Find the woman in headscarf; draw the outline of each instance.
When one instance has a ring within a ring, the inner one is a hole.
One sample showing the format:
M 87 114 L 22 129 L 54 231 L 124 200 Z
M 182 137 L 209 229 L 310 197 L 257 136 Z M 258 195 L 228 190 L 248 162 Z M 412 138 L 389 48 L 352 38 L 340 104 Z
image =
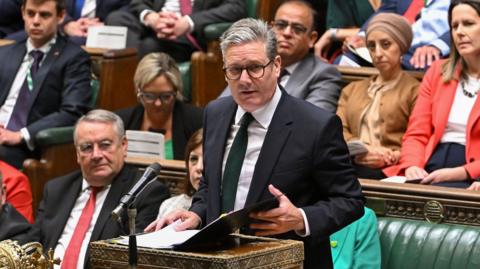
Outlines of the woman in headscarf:
M 353 160 L 358 176 L 363 178 L 380 179 L 385 177 L 381 169 L 397 163 L 400 157 L 400 151 L 402 138 L 407 126 L 409 118 L 417 97 L 418 80 L 401 70 L 401 57 L 408 49 L 412 40 L 412 33 L 411 26 L 402 16 L 391 13 L 382 13 L 372 18 L 366 30 L 366 43 L 374 65 L 378 69 L 379 74 L 364 80 L 353 82 L 346 86 L 342 91 L 339 102 L 337 112 L 342 121 L 344 138 L 348 142 L 361 141 L 367 149 L 366 153 L 353 156 Z

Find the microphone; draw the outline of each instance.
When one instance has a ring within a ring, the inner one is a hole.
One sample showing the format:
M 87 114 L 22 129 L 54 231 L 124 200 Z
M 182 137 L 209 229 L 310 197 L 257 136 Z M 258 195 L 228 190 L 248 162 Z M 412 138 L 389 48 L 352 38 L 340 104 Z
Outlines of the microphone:
M 127 194 L 122 197 L 118 206 L 112 211 L 111 215 L 115 220 L 119 221 L 122 213 L 125 208 L 135 201 L 136 197 L 141 193 L 146 186 L 154 180 L 159 173 L 161 169 L 161 165 L 155 162 L 148 167 L 146 169 L 142 176 L 137 182 L 130 190 Z

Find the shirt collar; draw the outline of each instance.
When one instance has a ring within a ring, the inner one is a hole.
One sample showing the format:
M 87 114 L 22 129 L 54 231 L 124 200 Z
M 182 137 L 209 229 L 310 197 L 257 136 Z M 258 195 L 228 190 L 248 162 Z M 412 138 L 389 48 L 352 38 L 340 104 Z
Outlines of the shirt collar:
M 282 93 L 278 85 L 277 86 L 275 92 L 271 100 L 263 106 L 259 108 L 251 113 L 255 120 L 260 123 L 263 128 L 268 129 L 270 123 L 273 117 L 274 113 L 282 95 Z M 238 106 L 235 117 L 235 124 L 239 125 L 241 119 L 246 112 L 244 109 Z
M 40 48 L 36 48 L 32 45 L 31 40 L 32 39 L 28 38 L 26 44 L 27 52 L 27 56 L 31 51 L 35 50 L 38 50 L 44 53 L 45 56 L 56 42 L 56 37 L 55 35 L 52 39 L 47 42 L 42 46 Z
M 82 186 L 81 191 L 82 193 L 89 189 L 90 188 L 90 184 L 87 182 L 85 178 L 83 178 L 82 181 Z M 106 190 L 110 188 L 111 184 L 110 184 L 106 186 L 104 186 L 104 187 L 101 191 L 101 192 Z
M 288 71 L 289 76 L 290 75 L 293 74 L 293 73 L 297 67 L 300 63 L 300 61 L 299 61 L 297 62 L 296 62 L 284 68 Z

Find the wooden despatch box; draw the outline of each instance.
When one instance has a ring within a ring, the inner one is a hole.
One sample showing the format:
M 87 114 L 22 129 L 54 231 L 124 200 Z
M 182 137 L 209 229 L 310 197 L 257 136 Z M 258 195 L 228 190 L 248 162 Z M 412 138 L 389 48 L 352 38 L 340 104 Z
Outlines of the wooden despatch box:
M 281 240 L 261 237 L 257 237 L 241 235 L 232 235 L 232 239 L 229 245 L 216 250 L 193 252 L 189 252 L 144 248 L 138 248 L 138 263 L 137 268 L 172 268 L 201 269 L 205 268 L 214 269 L 226 268 L 231 269 L 258 268 L 302 268 L 304 257 L 303 243 L 301 241 L 289 240 Z M 91 247 L 90 258 L 93 268 L 128 268 L 128 247 L 124 245 L 116 244 L 109 240 L 91 242 Z

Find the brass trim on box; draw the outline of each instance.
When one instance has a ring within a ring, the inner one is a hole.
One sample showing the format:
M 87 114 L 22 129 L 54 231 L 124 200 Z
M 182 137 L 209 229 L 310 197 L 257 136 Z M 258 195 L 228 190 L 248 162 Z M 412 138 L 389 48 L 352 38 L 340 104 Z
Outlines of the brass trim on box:
M 269 238 L 247 236 L 234 234 L 234 238 L 246 239 L 248 243 L 221 250 L 208 250 L 200 252 L 186 252 L 161 249 L 139 248 L 138 253 L 138 268 L 190 268 L 228 269 L 259 268 L 265 269 L 290 268 L 302 268 L 304 256 L 303 242 L 292 240 L 281 240 Z M 128 265 L 128 246 L 112 243 L 108 241 L 99 241 L 91 243 L 90 261 L 93 268 L 126 268 Z
M 434 223 L 441 223 L 443 220 L 445 215 L 444 213 L 445 211 L 443 205 L 439 202 L 434 200 L 430 200 L 425 203 L 424 210 L 425 219 L 429 222 Z

